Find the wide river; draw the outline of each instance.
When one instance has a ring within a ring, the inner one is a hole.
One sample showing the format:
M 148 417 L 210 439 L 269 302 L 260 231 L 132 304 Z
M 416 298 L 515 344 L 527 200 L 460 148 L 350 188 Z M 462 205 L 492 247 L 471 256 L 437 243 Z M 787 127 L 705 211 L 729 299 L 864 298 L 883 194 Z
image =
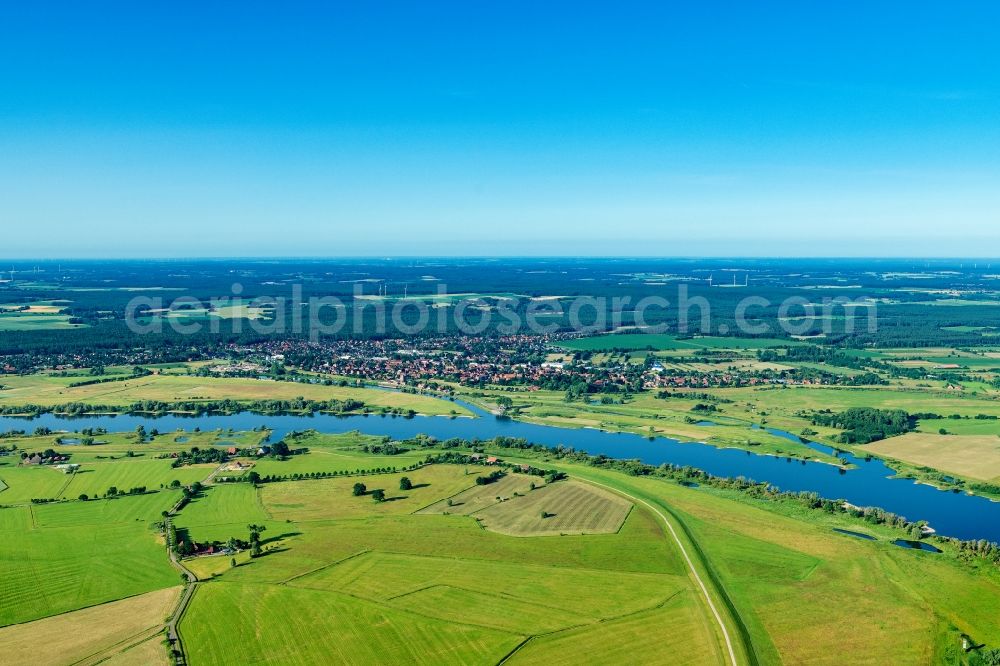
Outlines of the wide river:
M 489 439 L 498 436 L 518 437 L 545 446 L 566 445 L 585 452 L 623 459 L 638 459 L 653 465 L 668 463 L 692 466 L 718 476 L 739 476 L 767 482 L 787 491 L 813 491 L 826 498 L 843 499 L 857 506 L 877 506 L 914 520 L 925 520 L 941 534 L 964 539 L 985 539 L 1000 543 L 1000 503 L 976 496 L 941 490 L 909 480 L 889 478 L 894 472 L 878 459 L 867 460 L 846 454 L 840 454 L 858 468 L 844 471 L 833 465 L 760 455 L 737 449 L 722 449 L 700 443 L 682 443 L 666 437 L 649 438 L 631 433 L 613 433 L 590 429 L 571 429 L 532 424 L 498 417 L 467 403 L 460 403 L 474 413 L 477 418 L 421 417 L 408 418 L 378 415 L 335 416 L 322 414 L 273 416 L 248 413 L 195 416 L 168 415 L 156 417 L 128 415 L 67 418 L 48 413 L 31 419 L 0 416 L 0 430 L 33 429 L 42 425 L 53 430 L 77 430 L 88 427 L 101 427 L 111 431 L 129 431 L 140 425 L 163 432 L 199 427 L 202 431 L 220 429 L 249 430 L 264 424 L 273 431 L 272 440 L 276 441 L 292 430 L 314 429 L 326 433 L 357 431 L 401 439 L 423 434 L 439 438 Z M 818 451 L 831 453 L 830 447 L 804 441 Z M 797 436 L 771 429 L 772 433 L 801 442 Z

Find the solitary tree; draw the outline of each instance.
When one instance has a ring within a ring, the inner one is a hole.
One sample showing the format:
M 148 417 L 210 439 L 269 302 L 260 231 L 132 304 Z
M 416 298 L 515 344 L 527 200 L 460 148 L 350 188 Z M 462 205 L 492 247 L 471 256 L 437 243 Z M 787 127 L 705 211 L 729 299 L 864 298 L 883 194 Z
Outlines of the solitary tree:
M 405 490 L 403 491 L 411 490 L 413 486 L 409 478 L 404 476 L 400 479 L 399 486 L 400 490 Z
M 377 490 L 372 491 L 372 497 L 375 502 L 381 502 L 385 501 L 385 494 L 384 490 L 380 489 L 375 489 Z
M 352 492 L 353 496 L 360 496 L 364 495 L 367 491 L 365 484 L 359 482 L 354 484 Z
M 260 539 L 261 533 L 265 531 L 267 527 L 257 524 L 251 524 L 247 526 L 250 534 L 249 538 L 251 549 L 251 557 L 256 557 L 261 554 Z

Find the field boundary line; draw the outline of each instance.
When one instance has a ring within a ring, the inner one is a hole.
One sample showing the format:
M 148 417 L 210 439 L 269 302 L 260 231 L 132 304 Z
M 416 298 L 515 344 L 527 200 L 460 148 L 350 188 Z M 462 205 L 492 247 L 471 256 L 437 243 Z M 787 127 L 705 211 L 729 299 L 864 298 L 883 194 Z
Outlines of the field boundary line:
M 478 627 L 515 635 L 533 637 L 544 636 L 574 629 L 578 629 L 601 623 L 601 619 L 576 614 L 580 619 L 589 620 L 563 628 L 537 634 L 528 634 L 480 622 L 445 619 L 407 607 L 400 607 L 388 602 L 407 596 L 436 588 L 446 588 L 485 596 L 489 596 L 489 593 L 444 583 L 437 583 L 379 601 L 358 597 L 398 610 L 404 610 L 423 617 L 461 625 Z M 500 593 L 499 597 L 526 605 L 533 606 L 547 610 L 573 614 L 573 611 L 537 603 L 527 600 Z
M 724 622 L 713 601 L 705 584 L 696 569 L 687 551 L 671 523 L 660 509 L 644 499 L 631 495 L 628 492 L 617 490 L 598 481 L 586 480 L 613 492 L 618 492 L 635 501 L 642 503 L 659 516 L 662 521 L 667 527 L 680 550 L 687 564 L 689 569 L 702 591 L 706 601 L 720 628 L 726 645 L 732 666 L 737 666 L 737 661 L 730 637 Z
M 610 573 L 628 576 L 659 577 L 664 577 L 676 579 L 683 579 L 685 575 L 674 573 L 626 570 L 576 566 L 530 562 L 531 563 L 518 563 L 519 566 L 599 573 Z M 504 563 L 503 560 L 479 557 L 434 555 L 426 554 L 416 554 L 411 552 L 386 549 L 378 549 L 378 553 L 418 558 L 453 561 L 465 561 L 490 564 Z
M 518 651 L 528 643 L 536 637 L 532 635 L 527 637 L 517 645 L 506 655 L 497 662 L 497 666 L 500 666 L 505 663 L 509 661 Z
M 115 655 L 120 654 L 126 651 L 130 648 L 147 641 L 163 631 L 163 624 L 147 627 L 111 645 L 107 646 L 69 663 L 69 666 L 76 666 L 89 663 L 96 664 L 103 662 Z M 134 639 L 142 637 L 138 642 Z M 98 661 L 89 661 L 94 659 Z
M 573 625 L 569 627 L 539 634 L 530 634 L 534 636 L 547 635 L 590 624 L 596 624 L 602 622 L 603 618 L 582 615 L 572 610 L 518 597 L 502 591 L 498 591 L 493 596 L 535 607 L 553 611 L 575 615 L 580 618 L 592 620 L 592 622 Z M 479 595 L 490 596 L 488 592 L 445 582 L 427 585 L 387 598 L 383 601 L 389 602 L 436 588 L 441 587 Z M 634 612 L 644 612 L 649 609 L 641 609 Z M 626 613 L 620 617 L 624 617 L 634 613 Z M 491 629 L 496 627 L 489 625 Z
M 98 602 L 77 608 L 34 619 L 21 622 L 11 623 L 0 626 L 0 629 L 17 626 L 21 626 L 47 619 L 57 617 L 78 611 L 97 607 L 124 600 L 130 599 L 154 592 L 180 586 L 176 585 L 170 585 L 172 586 L 163 587 L 152 590 L 137 593 L 114 599 L 107 601 Z
M 279 585 L 286 585 L 292 581 L 324 570 L 338 565 L 353 559 L 364 555 L 373 552 L 371 549 L 365 549 L 335 561 L 325 564 L 321 566 L 290 577 L 277 583 Z
M 173 647 L 180 655 L 179 663 L 188 664 L 188 659 L 187 654 L 183 645 L 182 633 L 180 627 L 181 622 L 191 602 L 197 591 L 199 585 L 196 580 L 189 583 L 182 592 L 178 607 L 174 612 L 167 624 L 167 638 L 172 640 Z
M 150 641 L 155 640 L 158 635 L 163 634 L 163 629 L 161 628 L 156 632 L 140 640 L 130 644 L 113 654 L 105 655 L 99 655 L 97 661 L 89 662 L 87 666 L 97 666 L 116 656 L 122 655 L 133 649 Z
M 455 497 L 462 493 L 475 488 L 474 482 L 472 485 L 457 492 L 452 495 L 436 500 L 424 506 L 422 506 L 409 513 L 403 515 L 415 515 L 441 502 Z M 435 463 L 430 463 L 425 462 L 421 463 L 418 463 L 414 469 L 410 470 L 403 470 L 403 472 L 409 471 L 418 471 L 416 470 L 432 467 Z M 424 515 L 441 515 L 435 512 L 434 512 Z M 401 472 L 394 472 L 397 473 L 403 473 Z
M 499 628 L 495 626 L 459 620 L 443 620 L 438 617 L 421 612 L 408 607 L 389 604 L 384 601 L 362 596 L 342 590 L 336 589 L 300 588 L 292 588 L 297 590 L 315 592 L 323 592 L 352 599 L 359 602 L 425 619 L 447 622 L 456 625 L 490 630 L 514 636 L 524 636 L 520 632 Z M 228 583 L 232 585 L 241 583 Z
M 269 519 L 275 520 L 274 516 L 268 509 L 263 501 L 262 495 L 263 491 L 263 484 L 254 484 L 253 490 L 256 504 Z
M 688 591 L 685 587 L 676 591 L 660 602 L 651 606 L 631 612 L 606 618 L 596 618 L 594 622 L 586 624 L 575 625 L 542 633 L 530 635 L 529 639 L 547 638 L 561 634 L 576 631 L 603 624 L 614 622 L 641 615 L 649 615 L 654 613 L 659 610 L 663 609 L 682 594 Z M 520 649 L 523 644 L 503 659 L 505 661 L 512 657 L 514 652 Z

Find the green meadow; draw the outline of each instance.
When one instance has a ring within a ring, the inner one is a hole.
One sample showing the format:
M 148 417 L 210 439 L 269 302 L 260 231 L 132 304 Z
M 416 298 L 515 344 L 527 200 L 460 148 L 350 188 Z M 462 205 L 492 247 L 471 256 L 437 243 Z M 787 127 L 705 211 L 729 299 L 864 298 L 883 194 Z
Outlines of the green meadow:
M 475 483 L 490 467 L 436 464 L 398 472 L 370 472 L 419 462 L 417 452 L 395 456 L 367 453 L 362 449 L 383 440 L 353 433 L 338 435 L 305 434 L 296 441 L 310 451 L 286 460 L 256 460 L 256 468 L 277 476 L 338 471 L 336 478 L 250 483 L 210 483 L 171 519 L 181 535 L 197 542 L 247 538 L 247 524 L 263 525 L 262 555 L 204 556 L 183 560 L 200 579 L 178 627 L 188 663 L 317 663 L 397 660 L 413 663 L 535 663 L 628 662 L 641 653 L 643 663 L 729 663 L 719 620 L 732 640 L 738 663 L 839 663 L 845 645 L 875 663 L 962 663 L 961 635 L 992 646 L 1000 645 L 1000 572 L 982 563 L 893 547 L 893 529 L 710 487 L 686 488 L 668 480 L 638 477 L 552 459 L 545 453 L 496 452 L 507 460 L 563 469 L 571 478 L 550 484 L 514 473 L 491 485 Z M 114 601 L 176 586 L 180 573 L 171 566 L 159 526 L 162 512 L 175 504 L 182 492 L 168 489 L 111 499 L 33 504 L 24 498 L 52 483 L 153 483 L 172 474 L 207 481 L 215 465 L 162 469 L 160 459 L 123 455 L 130 448 L 174 449 L 177 432 L 142 446 L 122 435 L 108 435 L 109 445 L 70 448 L 87 453 L 82 467 L 101 467 L 90 480 L 49 469 L 0 466 L 0 476 L 10 487 L 0 494 L 21 499 L 0 510 L 0 626 L 60 615 L 76 635 L 98 620 L 104 626 L 131 626 Z M 876 541 L 865 541 L 833 532 L 833 527 L 870 533 Z M 66 662 L 82 659 L 70 642 Z M 212 442 L 219 433 L 189 433 Z M 385 490 L 386 502 L 372 499 L 375 489 Z M 354 494 L 354 483 L 365 483 L 365 494 Z M 705 592 L 693 579 L 692 569 L 706 584 Z M 411 488 L 401 489 L 401 476 L 410 478 Z M 144 633 L 133 643 L 147 646 Z
M 699 662 L 716 663 L 721 655 L 711 621 L 703 614 L 681 558 L 650 511 L 634 510 L 617 532 L 587 536 L 513 537 L 480 528 L 476 516 L 420 511 L 477 485 L 464 466 L 437 465 L 407 472 L 415 489 L 400 492 L 396 474 L 266 484 L 259 493 L 260 506 L 269 518 L 263 519 L 252 496 L 240 504 L 245 512 L 228 524 L 208 524 L 204 515 L 233 517 L 238 495 L 221 486 L 183 510 L 177 520 L 196 539 L 221 539 L 244 532 L 247 521 L 259 521 L 267 527 L 264 557 L 213 573 L 197 592 L 180 628 L 192 663 L 253 661 L 252 654 L 295 655 L 296 663 L 364 659 L 373 650 L 415 663 L 458 663 L 497 661 L 527 645 L 543 654 L 553 649 L 548 638 L 565 632 L 605 634 L 607 622 L 650 624 L 654 619 L 688 625 L 704 641 L 682 643 L 679 654 Z M 309 625 L 320 637 L 311 639 L 301 632 L 301 618 L 270 633 L 267 647 L 259 646 L 252 632 L 269 617 L 286 615 L 299 606 L 308 606 Z M 360 480 L 370 488 L 385 488 L 390 499 L 383 503 L 352 495 L 351 486 Z M 581 660 L 592 654 L 599 639 L 581 642 L 588 650 L 566 653 L 563 658 Z M 534 517 L 538 509 L 528 490 L 523 510 Z M 213 623 L 219 616 L 240 618 L 236 625 Z M 518 497 L 502 504 L 517 510 Z
M 116 505 L 111 513 L 98 502 L 81 510 L 75 507 L 67 514 L 56 511 L 41 512 L 37 518 L 31 515 L 36 507 L 20 507 L 0 509 L 0 522 L 4 527 L 0 547 L 0 565 L 4 571 L 0 583 L 0 626 L 29 621 L 174 585 L 178 582 L 178 575 L 170 566 L 156 532 L 149 526 L 151 508 L 146 501 L 129 504 L 132 498 L 112 500 Z

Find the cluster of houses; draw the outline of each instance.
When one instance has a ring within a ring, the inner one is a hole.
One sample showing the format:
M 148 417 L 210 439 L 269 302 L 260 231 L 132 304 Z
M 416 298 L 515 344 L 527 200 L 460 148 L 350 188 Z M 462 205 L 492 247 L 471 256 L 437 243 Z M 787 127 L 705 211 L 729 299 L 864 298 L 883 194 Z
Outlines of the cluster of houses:
M 314 343 L 291 341 L 270 342 L 233 349 L 238 353 L 270 359 L 292 359 L 296 365 L 313 371 L 377 381 L 387 381 L 410 384 L 426 380 L 448 380 L 468 384 L 526 382 L 543 379 L 562 370 L 549 364 L 529 360 L 545 358 L 549 341 L 542 336 L 513 335 L 496 338 L 472 336 L 446 336 L 416 340 L 349 340 Z
M 42 453 L 26 453 L 22 454 L 21 465 L 29 466 L 30 465 L 58 465 L 61 463 L 66 463 L 69 459 L 69 455 L 62 455 L 49 451 Z
M 468 456 L 470 462 L 478 464 L 483 464 L 492 466 L 504 464 L 502 460 L 495 456 L 488 455 L 477 453 L 473 453 Z M 532 469 L 529 464 L 522 463 L 514 466 L 515 468 L 526 473 Z

